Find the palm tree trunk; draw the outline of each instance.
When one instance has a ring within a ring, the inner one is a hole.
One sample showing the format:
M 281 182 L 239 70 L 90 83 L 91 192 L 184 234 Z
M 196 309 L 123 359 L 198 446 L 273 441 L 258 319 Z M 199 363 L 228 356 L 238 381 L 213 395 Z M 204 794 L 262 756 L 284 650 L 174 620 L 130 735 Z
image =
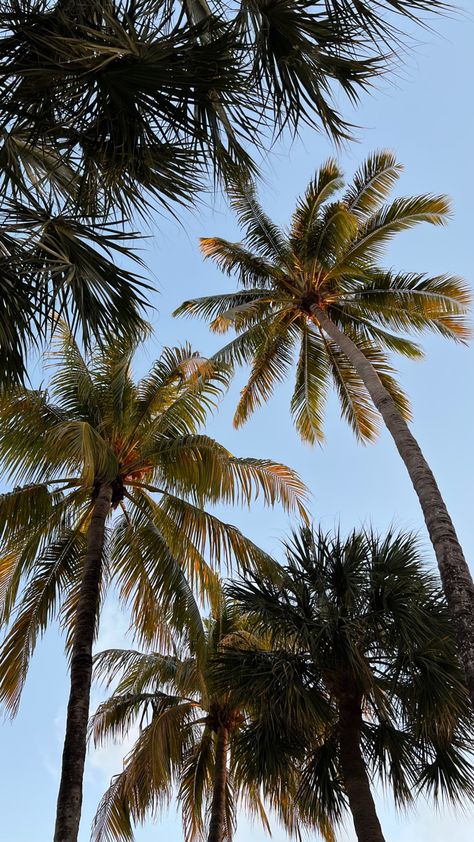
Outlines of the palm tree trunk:
M 221 725 L 217 733 L 217 739 L 212 804 L 208 838 L 208 842 L 223 842 L 226 831 L 226 800 L 227 778 L 227 759 L 229 735 L 228 729 L 225 725 Z
M 362 720 L 360 698 L 354 693 L 348 693 L 340 696 L 339 703 L 340 727 L 340 758 L 342 774 L 357 837 L 358 842 L 385 842 L 372 795 L 365 765 L 360 748 L 360 743 Z
M 327 335 L 331 338 L 350 361 L 363 381 L 375 405 L 382 417 L 404 462 L 421 505 L 429 536 L 435 552 L 444 591 L 453 621 L 461 659 L 471 700 L 474 707 L 474 584 L 453 524 L 432 472 L 418 444 L 392 398 L 383 385 L 372 365 L 351 339 L 336 326 L 319 307 L 313 306 L 312 310 L 313 316 Z
M 100 486 L 95 502 L 87 535 L 87 548 L 79 597 L 76 613 L 70 672 L 70 686 L 60 786 L 58 796 L 54 842 L 76 842 L 81 814 L 83 777 L 86 749 L 92 670 L 92 648 L 96 625 L 102 567 L 102 558 L 105 534 L 105 523 L 111 507 L 112 487 L 108 484 Z

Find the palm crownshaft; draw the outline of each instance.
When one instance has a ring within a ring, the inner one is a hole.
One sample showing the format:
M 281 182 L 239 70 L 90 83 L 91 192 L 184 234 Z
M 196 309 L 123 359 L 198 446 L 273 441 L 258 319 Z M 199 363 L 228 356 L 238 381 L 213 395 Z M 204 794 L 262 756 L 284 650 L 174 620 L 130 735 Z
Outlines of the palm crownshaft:
M 54 402 L 42 391 L 19 389 L 4 398 L 1 406 L 0 455 L 8 471 L 25 485 L 1 498 L 0 521 L 3 541 L 1 569 L 2 621 L 15 617 L 0 652 L 0 697 L 15 712 L 37 637 L 56 613 L 67 630 L 71 654 L 71 685 L 55 837 L 58 842 L 75 842 L 79 825 L 91 677 L 91 653 L 99 616 L 101 595 L 110 576 L 114 577 L 122 601 L 131 612 L 138 637 L 147 642 L 167 626 L 192 639 L 197 650 L 203 642 L 201 621 L 193 593 L 214 602 L 217 597 L 216 573 L 204 557 L 209 552 L 213 564 L 235 556 L 252 564 L 264 559 L 264 554 L 236 529 L 205 510 L 206 503 L 249 501 L 259 488 L 267 503 L 281 501 L 284 506 L 297 506 L 304 488 L 294 473 L 274 462 L 233 457 L 223 446 L 197 432 L 227 381 L 226 371 L 193 353 L 190 348 L 166 349 L 150 373 L 136 385 L 129 374 L 135 343 L 118 339 L 98 351 L 90 363 L 83 358 L 68 331 L 64 330 L 57 354 L 58 364 L 50 386 Z
M 420 501 L 453 618 L 471 696 L 474 705 L 474 585 L 447 509 L 428 465 L 407 424 L 410 414 L 407 400 L 396 380 L 386 351 L 417 358 L 422 351 L 407 335 L 430 329 L 449 339 L 464 340 L 468 334 L 464 321 L 469 301 L 468 289 L 460 279 L 446 275 L 434 277 L 385 270 L 379 263 L 385 244 L 396 234 L 424 221 L 437 225 L 444 224 L 449 208 L 442 196 L 422 196 L 396 199 L 388 205 L 384 202 L 401 169 L 390 152 L 372 155 L 359 170 L 340 200 L 332 200 L 343 185 L 342 176 L 334 161 L 327 162 L 316 175 L 296 207 L 289 232 L 279 230 L 263 212 L 251 185 L 235 185 L 231 201 L 246 235 L 243 245 L 211 237 L 201 241 L 202 251 L 228 274 L 237 274 L 242 288 L 236 293 L 187 301 L 177 312 L 208 317 L 214 330 L 224 332 L 233 326 L 239 335 L 216 356 L 232 363 L 251 363 L 252 369 L 235 414 L 235 425 L 243 423 L 254 409 L 270 397 L 276 384 L 287 376 L 297 344 L 299 349 L 291 412 L 300 437 L 312 443 L 323 438 L 324 407 L 331 378 L 340 400 L 342 413 L 360 440 L 371 440 L 376 434 L 379 411 L 402 457 Z

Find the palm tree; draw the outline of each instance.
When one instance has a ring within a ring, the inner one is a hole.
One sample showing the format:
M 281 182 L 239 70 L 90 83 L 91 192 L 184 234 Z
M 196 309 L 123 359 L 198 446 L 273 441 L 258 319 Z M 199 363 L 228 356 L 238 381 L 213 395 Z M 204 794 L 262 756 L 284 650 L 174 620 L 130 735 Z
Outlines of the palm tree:
M 331 86 L 335 81 L 352 101 L 386 65 L 380 50 L 401 37 L 394 16 L 416 18 L 426 10 L 442 12 L 446 4 L 421 0 L 369 3 L 326 0 L 324 9 L 289 0 L 273 4 L 259 1 L 225 10 L 220 2 L 135 0 L 7 0 L 0 9 L 0 75 L 3 81 L 0 108 L 0 221 L 4 230 L 0 238 L 0 386 L 25 379 L 25 359 L 30 346 L 46 339 L 48 320 L 60 311 L 97 340 L 98 321 L 112 326 L 115 332 L 139 329 L 139 310 L 143 301 L 132 273 L 104 263 L 103 255 L 84 247 L 84 239 L 117 256 L 119 230 L 112 230 L 110 220 L 128 221 L 137 210 L 146 214 L 153 199 L 169 210 L 192 202 L 203 185 L 206 169 L 226 178 L 238 167 L 251 171 L 253 164 L 248 148 L 264 145 L 266 135 L 289 124 L 295 132 L 301 119 L 324 127 L 335 139 L 351 132 L 333 104 Z M 12 238 L 11 216 L 21 218 L 20 239 Z
M 72 670 L 55 838 L 56 842 L 75 842 L 79 824 L 92 666 L 91 650 L 99 619 L 99 607 L 107 581 L 114 577 L 123 603 L 129 606 L 138 635 L 147 641 L 163 623 L 190 635 L 198 649 L 202 630 L 192 594 L 195 588 L 202 599 L 215 600 L 216 574 L 203 557 L 207 550 L 213 563 L 223 564 L 234 555 L 252 565 L 266 557 L 236 529 L 205 510 L 208 504 L 247 502 L 260 493 L 267 504 L 281 503 L 285 509 L 301 508 L 304 485 L 290 469 L 269 460 L 237 458 L 199 430 L 227 381 L 226 370 L 198 357 L 189 347 L 165 349 L 149 374 L 135 384 L 130 371 L 135 344 L 129 340 L 116 341 L 99 349 L 90 361 L 85 360 L 67 329 L 63 329 L 49 392 L 19 388 L 5 396 L 0 403 L 0 460 L 18 487 L 0 499 L 0 532 L 3 542 L 0 564 L 1 622 L 13 620 L 0 653 L 0 698 L 14 714 L 36 640 L 54 614 L 66 629 Z
M 347 538 L 310 531 L 306 526 L 286 544 L 287 564 L 270 572 L 246 572 L 246 578 L 231 584 L 227 590 L 256 632 L 269 640 L 268 649 L 224 647 L 213 672 L 217 688 L 230 690 L 236 699 L 252 697 L 267 730 L 272 721 L 274 738 L 261 764 L 264 775 L 273 755 L 281 766 L 297 761 L 301 772 L 297 806 L 302 817 L 316 807 L 337 825 L 348 803 L 359 842 L 385 842 L 370 789 L 370 778 L 377 777 L 392 791 L 398 806 L 408 806 L 419 792 L 452 802 L 474 796 L 472 768 L 468 759 L 472 738 L 473 719 L 446 605 L 433 576 L 425 571 L 412 535 L 399 533 L 379 537 L 371 532 L 352 532 Z M 288 732 L 295 719 L 287 714 L 291 705 L 300 715 L 300 737 Z M 302 703 L 305 698 L 311 700 L 309 717 Z
M 22 154 L 17 148 L 34 144 L 56 167 L 73 162 L 73 172 L 78 173 L 80 193 L 94 204 L 98 195 L 124 209 L 142 201 L 141 190 L 163 202 L 189 201 L 210 161 L 218 174 L 236 165 L 252 166 L 246 146 L 262 143 L 265 128 L 279 131 L 287 124 L 295 131 L 301 119 L 323 127 L 336 139 L 349 136 L 351 128 L 337 112 L 331 89 L 335 82 L 352 102 L 388 64 L 385 56 L 402 35 L 395 18 L 419 19 L 425 11 L 443 12 L 448 6 L 439 0 L 379 0 L 372 2 L 333 0 L 309 4 L 304 0 L 280 0 L 275 4 L 262 0 L 225 7 L 217 0 L 158 0 L 88 0 L 79 3 L 68 0 L 10 0 L 2 5 L 0 24 L 0 71 L 5 82 L 0 111 L 0 131 L 14 137 L 15 157 Z
M 114 777 L 100 804 L 94 823 L 92 836 L 95 841 L 133 839 L 133 826 L 144 821 L 148 814 L 157 814 L 168 804 L 174 790 L 181 808 L 184 838 L 188 842 L 206 838 L 210 842 L 221 842 L 232 839 L 238 802 L 259 816 L 267 830 L 269 826 L 259 787 L 244 772 L 246 755 L 253 752 L 253 744 L 245 737 L 252 729 L 252 696 L 236 708 L 228 692 L 215 693 L 210 668 L 221 646 L 231 645 L 246 646 L 255 643 L 255 637 L 246 626 L 245 617 L 229 603 L 223 602 L 203 625 L 204 649 L 200 658 L 193 651 L 144 653 L 125 650 L 108 650 L 96 656 L 94 665 L 98 675 L 107 676 L 109 685 L 121 673 L 121 679 L 113 695 L 101 705 L 91 721 L 96 745 L 111 739 L 121 740 L 139 723 L 139 733 L 120 773 Z M 290 791 L 280 804 L 274 796 L 273 803 L 283 817 L 290 811 Z
M 468 289 L 461 279 L 449 275 L 430 276 L 384 269 L 379 262 L 385 245 L 398 233 L 425 221 L 436 226 L 446 223 L 449 207 L 445 197 L 429 195 L 396 199 L 388 204 L 383 204 L 402 169 L 389 151 L 369 156 L 339 200 L 334 198 L 343 185 L 342 173 L 334 160 L 327 161 L 316 174 L 297 206 L 288 232 L 275 226 L 259 205 L 252 184 L 235 185 L 231 193 L 232 206 L 245 233 L 244 243 L 233 243 L 217 238 L 203 238 L 200 246 L 205 257 L 213 259 L 225 273 L 237 275 L 240 291 L 186 301 L 176 312 L 210 318 L 213 331 L 224 332 L 233 326 L 239 336 L 217 354 L 216 359 L 252 365 L 251 375 L 241 395 L 233 423 L 238 427 L 273 391 L 291 368 L 295 346 L 300 345 L 291 411 L 299 436 L 310 444 L 321 439 L 326 396 L 331 378 L 340 400 L 342 414 L 360 440 L 372 440 L 376 436 L 379 412 L 404 462 L 420 502 L 452 616 L 471 698 L 474 702 L 474 585 L 453 525 L 435 479 L 407 423 L 410 416 L 408 402 L 396 380 L 386 352 L 396 352 L 414 359 L 421 356 L 420 348 L 406 334 L 430 330 L 446 338 L 464 341 L 468 334 L 465 319 L 469 301 Z

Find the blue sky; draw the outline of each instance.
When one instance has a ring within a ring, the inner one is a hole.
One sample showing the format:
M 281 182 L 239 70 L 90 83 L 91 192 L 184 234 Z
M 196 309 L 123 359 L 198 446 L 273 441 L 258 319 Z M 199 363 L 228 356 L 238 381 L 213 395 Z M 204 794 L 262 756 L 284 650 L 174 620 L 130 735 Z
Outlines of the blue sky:
M 386 265 L 408 270 L 458 273 L 472 281 L 473 217 L 472 213 L 474 120 L 471 100 L 474 77 L 474 22 L 468 17 L 438 22 L 438 35 L 418 31 L 416 53 L 409 55 L 394 79 L 384 82 L 371 98 L 365 97 L 353 120 L 360 125 L 359 142 L 337 155 L 349 175 L 370 150 L 392 148 L 406 168 L 399 185 L 400 194 L 447 192 L 453 199 L 453 218 L 446 229 L 422 228 L 399 236 L 387 254 Z M 329 401 L 326 446 L 310 449 L 299 442 L 289 419 L 290 385 L 280 387 L 273 400 L 237 432 L 232 429 L 231 417 L 243 379 L 238 376 L 207 431 L 239 455 L 277 458 L 297 469 L 312 491 L 311 508 L 315 520 L 328 529 L 340 522 L 344 529 L 371 522 L 381 531 L 392 523 L 419 531 L 428 564 L 433 562 L 415 495 L 390 438 L 383 432 L 375 446 L 360 447 L 340 420 L 336 400 Z M 52 836 L 68 684 L 65 660 L 56 629 L 52 629 L 38 647 L 16 721 L 2 723 L 1 842 L 42 842 Z M 474 558 L 472 477 L 474 473 L 474 444 L 473 349 L 449 344 L 434 337 L 425 340 L 426 361 L 413 363 L 398 360 L 402 380 L 414 406 L 413 430 L 430 461 L 454 520 L 468 559 Z M 158 291 L 153 321 L 157 332 L 137 360 L 137 374 L 150 364 L 163 346 L 188 340 L 204 354 L 211 353 L 220 343 L 198 322 L 171 319 L 171 311 L 186 297 L 232 288 L 232 283 L 202 261 L 196 248 L 199 235 L 219 235 L 238 240 L 236 225 L 222 200 L 184 217 L 182 226 L 158 216 L 151 229 L 152 239 L 144 246 Z M 262 168 L 266 180 L 260 196 L 269 214 L 281 224 L 288 220 L 295 201 L 318 165 L 334 151 L 326 138 L 306 129 L 292 147 L 279 146 Z M 458 842 L 472 840 L 473 813 L 435 812 L 431 806 L 420 806 L 417 812 L 397 817 L 388 797 L 378 794 L 386 842 L 440 842 L 450 836 Z M 80 842 L 88 840 L 91 817 L 112 773 L 120 770 L 123 746 L 89 754 Z M 229 510 L 224 515 L 264 547 L 278 555 L 280 541 L 290 526 L 282 511 L 269 511 L 256 504 L 249 511 Z M 98 648 L 123 645 L 127 625 L 111 598 L 105 608 Z M 180 824 L 172 809 L 159 823 L 137 831 L 136 842 L 182 839 Z M 235 842 L 266 839 L 257 827 L 250 829 L 242 816 Z M 283 842 L 285 835 L 275 826 L 273 840 Z M 354 840 L 349 827 L 341 842 Z

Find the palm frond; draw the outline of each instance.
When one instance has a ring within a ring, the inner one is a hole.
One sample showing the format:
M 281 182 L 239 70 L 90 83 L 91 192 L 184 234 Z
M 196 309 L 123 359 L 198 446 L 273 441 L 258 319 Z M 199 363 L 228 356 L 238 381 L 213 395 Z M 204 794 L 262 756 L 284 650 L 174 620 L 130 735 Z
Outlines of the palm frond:
M 316 441 L 323 441 L 324 437 L 323 428 L 323 423 L 328 385 L 328 379 L 330 372 L 325 348 L 320 336 L 309 326 L 303 326 L 302 331 L 301 346 L 297 369 L 295 386 L 291 402 L 291 413 L 298 432 L 303 440 L 312 444 Z
M 402 166 L 397 161 L 392 152 L 382 151 L 369 155 L 354 175 L 352 183 L 345 193 L 342 200 L 351 212 L 363 220 L 378 210 L 396 183 L 402 170 Z
M 228 188 L 228 192 L 232 208 L 237 218 L 239 224 L 245 234 L 245 242 L 249 248 L 255 251 L 259 257 L 273 262 L 278 266 L 283 267 L 290 256 L 289 246 L 283 233 L 267 216 L 261 207 L 258 201 L 255 185 L 249 180 L 237 181 Z
M 85 547 L 83 534 L 76 531 L 65 532 L 46 549 L 36 566 L 34 575 L 27 584 L 15 618 L 2 644 L 0 655 L 0 699 L 5 705 L 8 712 L 13 716 L 17 711 L 30 660 L 35 648 L 37 639 L 45 630 L 49 619 L 57 613 L 57 607 L 71 581 L 77 576 L 80 563 Z
M 291 222 L 290 235 L 295 247 L 305 255 L 307 241 L 313 230 L 322 207 L 329 198 L 342 187 L 343 183 L 342 173 L 335 160 L 331 158 L 323 164 L 307 187 L 304 196 L 299 198 L 298 203 Z
M 297 330 L 291 326 L 294 319 L 294 313 L 283 311 L 281 315 L 273 318 L 268 330 L 260 334 L 261 344 L 253 351 L 253 359 L 251 372 L 248 380 L 241 392 L 240 398 L 234 416 L 234 426 L 238 427 L 245 423 L 253 412 L 273 394 L 274 386 L 283 381 L 293 362 L 293 351 L 295 342 L 297 338 Z
M 351 247 L 344 251 L 340 263 L 336 263 L 335 270 L 340 273 L 342 267 L 346 271 L 353 267 L 357 267 L 361 261 L 376 261 L 389 241 L 398 233 L 412 228 L 418 224 L 424 222 L 435 225 L 445 225 L 450 211 L 449 203 L 445 196 L 425 195 L 406 198 L 397 198 L 389 205 L 372 214 L 360 228 Z
M 200 238 L 200 249 L 205 259 L 212 259 L 221 271 L 229 276 L 236 275 L 241 286 L 248 288 L 256 287 L 264 289 L 271 285 L 272 280 L 279 275 L 281 271 L 280 267 L 258 255 L 253 253 L 238 243 L 233 243 L 213 236 L 212 238 Z M 180 314 L 177 310 L 175 315 Z

